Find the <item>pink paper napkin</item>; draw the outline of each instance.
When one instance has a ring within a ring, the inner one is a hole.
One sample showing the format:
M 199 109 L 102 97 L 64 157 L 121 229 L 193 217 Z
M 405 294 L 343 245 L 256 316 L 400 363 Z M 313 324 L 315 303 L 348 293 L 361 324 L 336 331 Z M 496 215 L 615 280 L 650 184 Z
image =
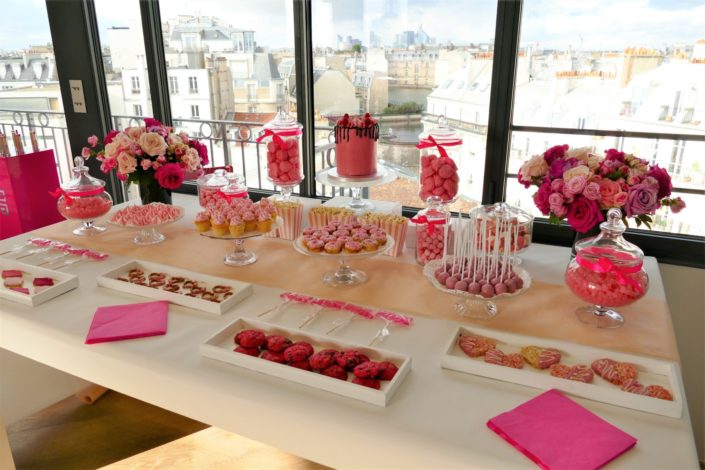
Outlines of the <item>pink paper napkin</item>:
M 154 302 L 99 307 L 96 311 L 85 342 L 87 344 L 121 340 L 166 334 L 168 314 L 168 301 L 156 301 Z
M 557 390 L 550 390 L 508 412 L 503 413 L 489 420 L 486 425 L 542 468 L 555 470 L 564 469 L 576 470 L 600 468 L 634 446 L 637 440 L 566 397 Z

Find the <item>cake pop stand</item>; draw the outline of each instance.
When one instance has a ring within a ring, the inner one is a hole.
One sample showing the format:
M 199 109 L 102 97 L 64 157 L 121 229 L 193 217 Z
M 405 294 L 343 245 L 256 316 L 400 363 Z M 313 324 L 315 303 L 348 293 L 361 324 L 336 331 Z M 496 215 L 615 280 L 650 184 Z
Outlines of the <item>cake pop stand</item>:
M 139 230 L 138 234 L 133 238 L 133 242 L 137 245 L 143 246 L 157 244 L 163 242 L 166 238 L 164 234 L 160 233 L 159 228 L 160 228 L 173 223 L 181 219 L 184 215 L 184 209 L 180 207 L 181 211 L 179 216 L 172 220 L 160 223 L 140 226 L 134 225 L 127 225 L 119 224 L 108 220 L 108 224 L 118 227 L 135 230 Z
M 506 293 L 487 298 L 480 295 L 476 295 L 466 292 L 447 288 L 441 285 L 435 277 L 435 271 L 442 266 L 443 259 L 429 261 L 423 268 L 423 274 L 434 287 L 441 291 L 455 296 L 459 299 L 454 306 L 456 312 L 462 316 L 477 319 L 489 319 L 495 316 L 498 312 L 498 308 L 494 301 L 496 300 L 518 296 L 529 288 L 531 284 L 531 278 L 529 274 L 525 269 L 514 266 L 513 271 L 523 280 L 523 288 L 513 293 Z M 452 263 L 452 259 L 448 260 Z
M 357 211 L 374 210 L 374 205 L 368 200 L 363 200 L 361 196 L 363 188 L 367 188 L 392 182 L 397 178 L 396 173 L 381 166 L 378 166 L 376 174 L 372 176 L 363 178 L 356 178 L 344 177 L 339 175 L 336 167 L 321 170 L 316 173 L 316 181 L 323 185 L 347 188 L 351 188 L 352 200 L 347 206 L 351 210 Z
M 303 237 L 301 236 L 296 239 L 293 244 L 295 250 L 302 254 L 309 256 L 314 256 L 339 261 L 339 266 L 337 270 L 328 272 L 324 274 L 323 279 L 324 284 L 335 287 L 342 286 L 352 286 L 361 284 L 367 281 L 367 274 L 363 271 L 352 269 L 349 264 L 349 261 L 353 260 L 370 258 L 386 252 L 393 248 L 394 240 L 391 236 L 387 235 L 387 241 L 385 245 L 377 250 L 372 252 L 362 251 L 358 253 L 344 253 L 332 254 L 324 252 L 312 252 L 305 247 L 302 242 Z
M 246 266 L 257 262 L 257 255 L 253 252 L 246 250 L 244 244 L 247 239 L 261 236 L 265 234 L 264 232 L 253 231 L 247 232 L 240 236 L 224 235 L 222 236 L 214 235 L 211 230 L 200 233 L 200 235 L 213 239 L 226 240 L 231 240 L 235 243 L 233 251 L 225 255 L 223 263 L 229 266 Z M 282 223 L 278 218 L 273 224 L 270 232 L 282 227 Z

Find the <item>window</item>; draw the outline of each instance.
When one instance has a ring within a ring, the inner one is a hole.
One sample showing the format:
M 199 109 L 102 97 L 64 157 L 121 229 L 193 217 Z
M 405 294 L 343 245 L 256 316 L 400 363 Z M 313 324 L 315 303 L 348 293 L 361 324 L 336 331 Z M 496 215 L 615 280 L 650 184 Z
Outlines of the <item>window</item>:
M 657 5 L 647 1 L 637 14 L 630 14 L 630 23 L 620 25 L 621 34 L 599 33 L 586 36 L 569 30 L 549 32 L 547 26 L 555 16 L 540 0 L 524 0 L 517 65 L 510 154 L 506 200 L 537 213 L 531 198 L 534 190 L 525 189 L 518 184 L 515 175 L 524 160 L 554 145 L 589 146 L 597 153 L 613 148 L 632 153 L 669 171 L 674 188 L 674 196 L 681 196 L 688 203 L 688 211 L 670 215 L 666 209 L 658 212 L 652 229 L 701 236 L 705 235 L 705 221 L 692 214 L 705 212 L 705 144 L 702 139 L 705 134 L 705 108 L 691 107 L 696 97 L 705 94 L 705 84 L 702 80 L 705 68 L 697 42 L 701 35 L 700 29 L 686 26 L 655 39 L 646 33 L 651 30 L 648 17 L 668 15 L 692 16 L 697 14 L 693 5 L 675 2 Z M 579 19 L 583 27 L 596 31 L 613 17 L 627 17 L 625 6 L 605 0 L 597 0 L 590 5 L 590 15 L 585 16 L 585 6 L 579 2 L 562 4 L 560 15 L 565 23 Z M 621 137 L 615 129 L 637 132 L 639 137 Z M 571 134 L 571 130 L 581 130 L 581 135 Z M 559 134 L 551 130 L 555 128 L 561 128 Z
M 169 86 L 169 90 L 170 94 L 177 94 L 179 93 L 178 84 L 178 78 L 174 76 L 169 76 L 168 79 Z
M 189 93 L 198 93 L 198 84 L 197 77 L 193 76 L 189 76 L 188 81 L 189 79 Z
M 257 98 L 256 85 L 252 84 L 248 84 L 247 87 L 247 99 L 250 101 L 255 101 Z
M 139 77 L 135 76 L 131 76 L 131 86 L 132 84 L 131 90 L 133 94 L 139 94 L 140 92 L 140 84 Z
M 497 4 L 480 0 L 466 0 L 446 3 L 447 9 L 434 2 L 355 2 L 355 8 L 350 8 L 347 0 L 311 0 L 314 77 L 313 94 L 317 147 L 315 167 L 317 171 L 328 166 L 329 135 L 339 116 L 345 113 L 356 114 L 366 111 L 377 117 L 384 116 L 389 118 L 381 122 L 377 156 L 378 162 L 397 171 L 397 181 L 367 189 L 370 199 L 391 200 L 412 207 L 422 207 L 425 203 L 419 197 L 419 180 L 420 151 L 414 147 L 420 134 L 437 126 L 440 115 L 445 115 L 452 128 L 462 136 L 464 143 L 459 160 L 460 184 L 458 201 L 452 205 L 451 209 L 470 209 L 482 198 L 489 98 L 489 92 L 479 100 L 462 91 L 465 81 L 472 79 L 491 83 L 493 62 L 492 53 Z M 365 88 L 366 99 L 358 99 L 353 83 L 355 73 L 351 68 L 342 70 L 338 63 L 354 59 L 351 47 L 335 40 L 339 34 L 361 39 L 367 54 L 355 59 L 371 76 L 370 85 Z M 332 188 L 317 185 L 317 195 L 333 196 Z M 481 122 L 471 122 L 476 110 L 480 110 Z M 373 32 L 377 48 L 366 42 Z M 459 15 L 458 11 L 472 11 L 473 15 Z M 433 24 L 418 24 L 428 19 L 433 18 Z M 435 89 L 431 87 L 434 82 L 445 85 Z M 380 5 L 394 3 L 394 8 Z M 476 51 L 487 51 L 482 56 Z
M 133 114 L 136 116 L 142 116 L 142 106 L 137 104 L 136 104 L 134 105 L 133 106 Z
M 199 118 L 200 117 L 199 110 L 199 106 L 197 105 L 192 105 L 190 106 L 191 110 L 191 117 L 195 118 Z

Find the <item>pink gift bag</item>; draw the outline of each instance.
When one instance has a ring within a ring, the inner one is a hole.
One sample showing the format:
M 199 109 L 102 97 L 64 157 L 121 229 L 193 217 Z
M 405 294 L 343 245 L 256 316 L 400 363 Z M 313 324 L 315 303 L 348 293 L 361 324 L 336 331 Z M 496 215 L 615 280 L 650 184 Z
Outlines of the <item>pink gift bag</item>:
M 0 239 L 4 239 L 64 220 L 57 210 L 56 199 L 48 193 L 59 188 L 59 183 L 53 150 L 45 150 L 12 157 L 0 157 Z

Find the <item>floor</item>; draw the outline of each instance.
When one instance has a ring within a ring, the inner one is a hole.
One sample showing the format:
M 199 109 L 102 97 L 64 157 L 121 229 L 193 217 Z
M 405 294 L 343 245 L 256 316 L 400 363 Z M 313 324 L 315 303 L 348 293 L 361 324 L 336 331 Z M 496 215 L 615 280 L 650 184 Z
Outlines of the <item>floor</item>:
M 17 469 L 69 469 L 74 470 L 104 468 L 114 470 L 150 468 L 187 469 L 266 469 L 325 470 L 322 466 L 234 434 L 217 429 L 118 393 L 110 391 L 90 406 L 72 396 L 7 427 L 8 437 Z

